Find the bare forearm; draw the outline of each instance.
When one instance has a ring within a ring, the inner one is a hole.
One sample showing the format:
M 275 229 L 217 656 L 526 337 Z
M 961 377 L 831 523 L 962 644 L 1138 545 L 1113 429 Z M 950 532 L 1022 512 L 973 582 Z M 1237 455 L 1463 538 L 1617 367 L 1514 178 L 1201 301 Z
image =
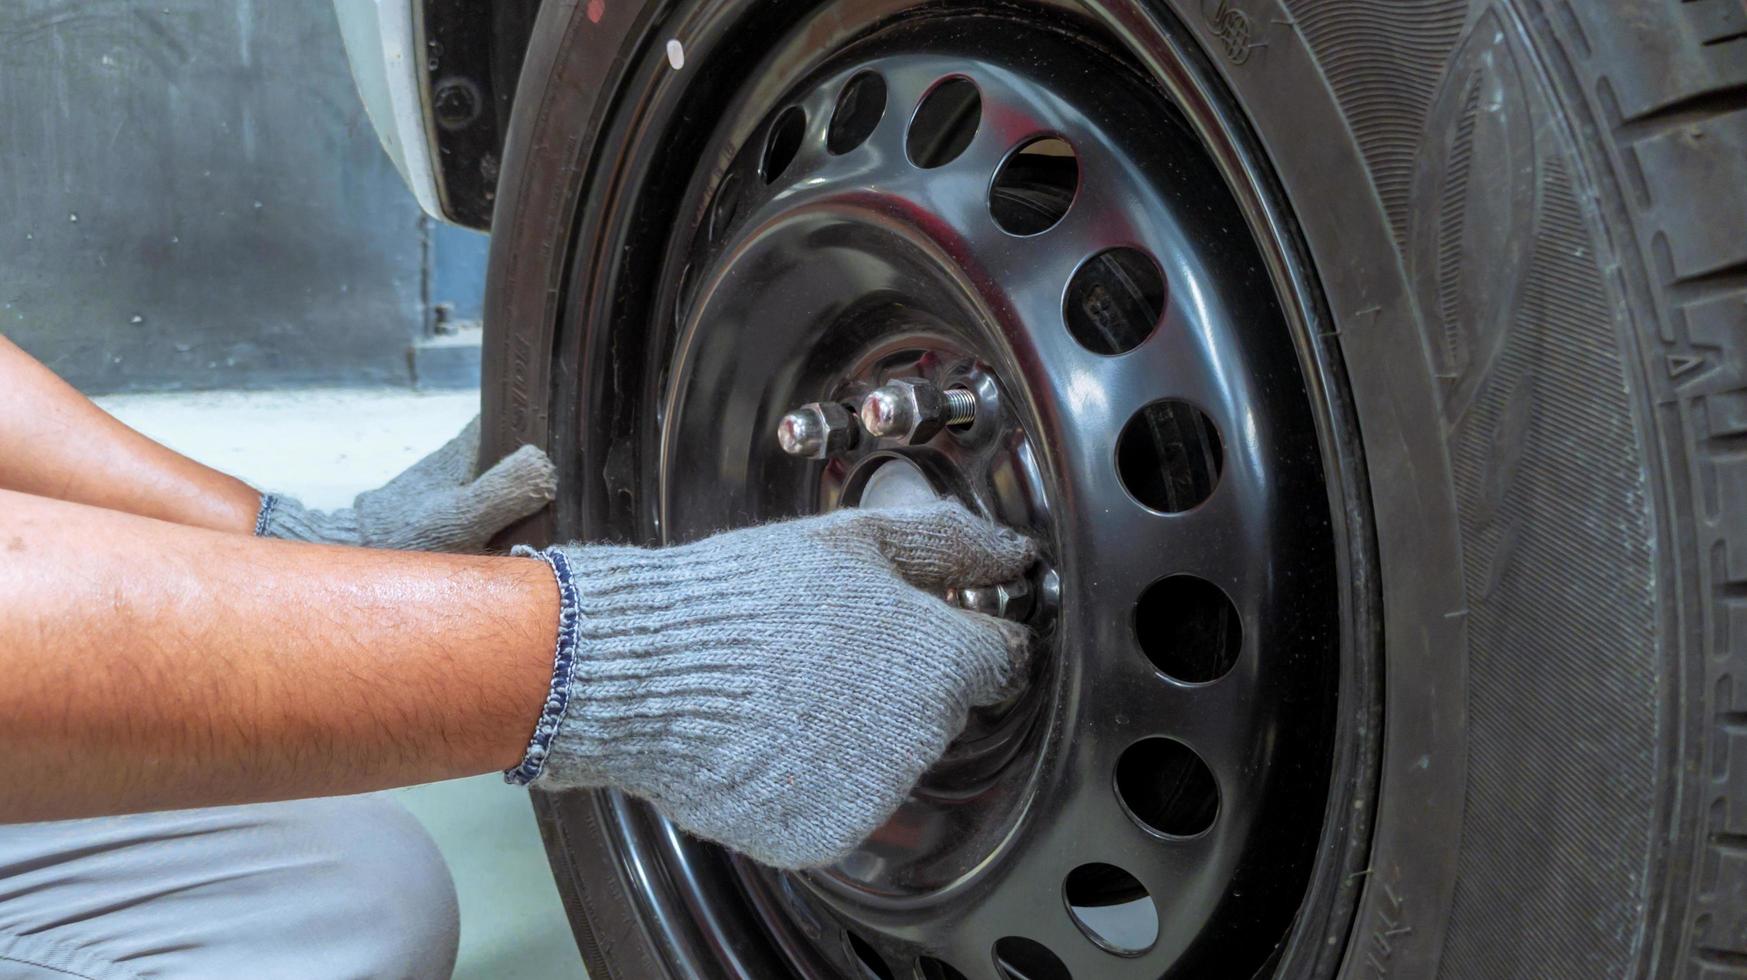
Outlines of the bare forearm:
M 126 512 L 192 526 L 242 532 L 251 531 L 260 497 L 245 483 L 193 461 L 141 435 L 109 415 L 4 337 L 0 337 L 0 488 Z
M 31 820 L 356 792 L 506 768 L 518 760 L 547 693 L 557 616 L 556 592 L 548 568 L 530 559 L 427 555 L 293 544 L 202 530 L 0 490 L 0 763 L 13 777 L 0 796 L 0 821 Z

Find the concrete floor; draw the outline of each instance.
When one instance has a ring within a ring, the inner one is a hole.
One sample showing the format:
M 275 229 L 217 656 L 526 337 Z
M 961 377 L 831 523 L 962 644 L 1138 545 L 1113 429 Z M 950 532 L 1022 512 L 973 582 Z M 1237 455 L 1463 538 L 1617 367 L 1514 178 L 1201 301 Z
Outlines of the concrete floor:
M 96 401 L 132 427 L 191 457 L 267 489 L 289 492 L 312 507 L 346 507 L 358 491 L 377 486 L 453 436 L 477 412 L 478 392 L 424 394 L 400 390 L 311 390 L 278 392 L 210 392 L 107 396 Z M 461 934 L 457 980 L 547 980 L 585 976 L 541 847 L 526 794 L 489 775 L 399 790 L 399 799 L 423 821 L 449 862 L 460 898 Z

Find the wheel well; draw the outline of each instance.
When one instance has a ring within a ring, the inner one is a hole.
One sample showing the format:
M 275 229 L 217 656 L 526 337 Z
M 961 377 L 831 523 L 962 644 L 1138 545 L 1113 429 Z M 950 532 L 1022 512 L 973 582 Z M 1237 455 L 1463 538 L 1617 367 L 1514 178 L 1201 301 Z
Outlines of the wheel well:
M 499 0 L 482 6 L 469 0 L 424 0 L 416 7 L 419 33 L 424 40 L 418 52 L 439 198 L 446 219 L 481 231 L 490 227 L 503 148 L 522 64 L 542 0 Z

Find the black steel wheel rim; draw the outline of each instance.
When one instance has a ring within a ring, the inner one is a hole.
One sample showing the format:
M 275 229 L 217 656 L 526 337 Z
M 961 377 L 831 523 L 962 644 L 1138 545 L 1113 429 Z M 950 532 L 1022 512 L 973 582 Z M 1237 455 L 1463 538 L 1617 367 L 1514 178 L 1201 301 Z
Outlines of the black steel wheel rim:
M 1305 312 L 1279 301 L 1278 255 L 1266 255 L 1217 155 L 1154 76 L 1062 22 L 1003 14 L 868 18 L 819 64 L 740 93 L 702 147 L 707 166 L 673 210 L 663 270 L 647 300 L 662 327 L 644 360 L 645 427 L 633 515 L 666 541 L 838 504 L 890 460 L 913 462 L 943 492 L 1040 536 L 1047 557 L 1035 622 L 1043 639 L 1027 696 L 983 715 L 892 825 L 838 869 L 782 876 L 690 843 L 623 800 L 611 800 L 625 851 L 647 881 L 647 908 L 678 953 L 702 945 L 737 970 L 734 930 L 754 921 L 785 967 L 802 975 L 1034 976 L 1157 976 L 1178 969 L 1245 975 L 1296 957 L 1291 939 L 1306 902 L 1352 894 L 1328 880 L 1352 859 L 1356 819 L 1328 820 L 1366 779 L 1342 699 L 1371 700 L 1354 678 L 1353 515 L 1338 420 L 1321 411 L 1324 387 L 1306 382 Z M 986 389 L 996 410 L 919 448 L 879 443 L 821 465 L 783 457 L 771 436 L 778 415 L 804 400 L 845 399 L 897 374 Z M 939 132 L 917 133 L 934 95 L 968 83 L 977 98 L 949 101 Z M 1100 929 L 1100 909 L 1133 906 L 1150 899 L 1150 926 Z M 1061 141 L 1046 154 L 1022 153 L 1040 140 Z

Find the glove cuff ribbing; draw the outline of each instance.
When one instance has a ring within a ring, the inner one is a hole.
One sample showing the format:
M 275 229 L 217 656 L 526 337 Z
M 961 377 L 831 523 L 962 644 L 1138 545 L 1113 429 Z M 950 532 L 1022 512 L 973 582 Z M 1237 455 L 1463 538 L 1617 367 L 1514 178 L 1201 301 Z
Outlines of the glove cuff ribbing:
M 538 779 L 544 768 L 551 744 L 566 714 L 576 656 L 578 611 L 579 601 L 570 566 L 564 554 L 556 549 L 542 551 L 518 545 L 512 552 L 514 556 L 535 558 L 545 562 L 553 572 L 560 599 L 559 621 L 555 646 L 553 671 L 546 700 L 521 762 L 504 773 L 505 781 L 513 785 L 527 785 Z
M 257 537 L 268 537 L 272 514 L 278 505 L 280 500 L 279 495 L 269 492 L 263 492 L 260 496 L 260 502 L 253 533 Z
M 325 512 L 309 509 L 295 498 L 277 493 L 264 493 L 255 526 L 256 536 L 315 543 L 358 545 L 361 541 L 361 532 L 355 511 L 348 509 Z

